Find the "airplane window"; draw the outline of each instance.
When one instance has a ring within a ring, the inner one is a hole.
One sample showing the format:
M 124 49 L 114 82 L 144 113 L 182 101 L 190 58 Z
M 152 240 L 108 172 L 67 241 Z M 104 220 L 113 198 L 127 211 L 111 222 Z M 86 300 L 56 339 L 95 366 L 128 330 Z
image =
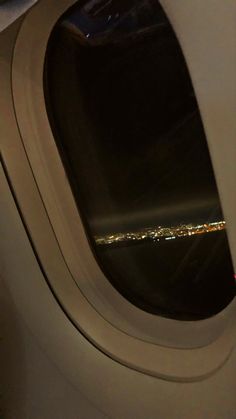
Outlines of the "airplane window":
M 226 307 L 235 295 L 235 282 L 225 226 L 204 130 L 189 73 L 178 41 L 164 12 L 157 0 L 91 0 L 77 2 L 57 23 L 50 38 L 46 54 L 44 80 L 46 105 L 52 129 L 91 247 L 100 266 L 113 286 L 129 301 L 145 311 L 175 319 L 196 320 L 210 317 Z

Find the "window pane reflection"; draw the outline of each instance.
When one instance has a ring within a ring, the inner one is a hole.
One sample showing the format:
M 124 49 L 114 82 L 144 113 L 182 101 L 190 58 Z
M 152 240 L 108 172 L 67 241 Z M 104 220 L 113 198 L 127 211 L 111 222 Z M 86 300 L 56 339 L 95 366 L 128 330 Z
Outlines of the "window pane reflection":
M 149 312 L 180 319 L 199 319 L 209 317 L 224 308 L 233 298 L 235 291 L 233 271 L 221 207 L 200 115 L 188 71 L 178 41 L 162 9 L 157 0 L 135 1 L 92 0 L 78 3 L 65 14 L 53 31 L 48 47 L 45 65 L 45 94 L 50 122 L 95 256 L 113 286 L 132 303 Z

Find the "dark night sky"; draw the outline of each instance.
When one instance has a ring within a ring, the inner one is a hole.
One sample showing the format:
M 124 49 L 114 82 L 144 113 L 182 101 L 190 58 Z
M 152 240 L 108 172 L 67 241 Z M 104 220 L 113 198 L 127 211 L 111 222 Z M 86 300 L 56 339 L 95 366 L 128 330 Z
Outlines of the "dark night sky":
M 76 136 L 81 134 L 73 131 L 73 156 L 76 148 L 76 176 L 86 177 L 88 184 L 81 187 L 78 193 L 82 195 L 81 201 L 87 204 L 85 211 L 89 215 L 92 228 L 98 229 L 99 233 L 135 229 L 158 224 L 211 221 L 221 217 L 216 187 L 203 127 L 187 70 L 178 43 L 170 30 L 161 28 L 153 31 L 146 36 L 120 43 L 89 48 L 81 46 L 76 42 L 74 59 L 76 68 L 76 75 L 79 79 L 78 91 L 74 90 L 74 94 L 83 94 L 82 102 L 71 111 L 70 118 L 77 122 L 80 117 L 79 112 L 83 112 L 89 121 L 89 132 L 82 131 L 85 141 L 78 143 Z
M 226 232 L 222 231 L 158 243 L 148 242 L 131 245 L 97 246 L 92 237 L 109 233 L 137 231 L 149 227 L 218 221 L 222 219 L 218 194 L 201 119 L 187 68 L 177 40 L 160 7 L 153 14 L 151 6 L 160 4 L 156 0 L 143 2 L 148 8 L 121 21 L 120 27 L 104 33 L 104 21 L 93 21 L 94 17 L 84 15 L 77 3 L 54 30 L 48 50 L 45 71 L 46 100 L 51 124 L 77 203 L 94 254 L 108 279 L 127 299 L 146 311 L 180 319 L 207 318 L 225 307 L 235 294 L 235 285 Z M 86 25 L 92 30 L 93 35 L 85 39 Z M 101 19 L 107 19 L 104 8 Z M 76 23 L 83 21 L 83 30 Z M 120 2 L 110 2 L 116 6 Z M 157 26 L 153 23 L 157 16 Z

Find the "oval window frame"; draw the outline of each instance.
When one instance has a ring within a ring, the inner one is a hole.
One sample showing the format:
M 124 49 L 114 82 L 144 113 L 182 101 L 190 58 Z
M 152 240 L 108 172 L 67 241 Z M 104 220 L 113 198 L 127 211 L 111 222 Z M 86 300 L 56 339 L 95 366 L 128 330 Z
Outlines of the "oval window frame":
M 230 303 L 228 307 L 214 317 L 202 321 L 187 322 L 168 319 L 148 314 L 133 306 L 120 295 L 101 274 L 89 246 L 60 157 L 57 150 L 48 120 L 44 100 L 43 77 L 44 59 L 48 40 L 52 29 L 59 18 L 75 1 L 65 0 L 53 4 L 43 0 L 28 13 L 19 32 L 13 59 L 12 84 L 15 111 L 23 143 L 48 216 L 55 236 L 55 245 L 59 246 L 62 253 L 61 263 L 65 264 L 71 281 L 65 285 L 63 276 L 57 278 L 48 272 L 48 279 L 58 298 L 68 314 L 87 337 L 105 352 L 126 365 L 152 375 L 176 379 L 193 380 L 209 374 L 220 366 L 229 355 L 233 345 L 231 329 L 236 307 L 235 299 Z M 36 245 L 39 257 L 46 258 L 39 242 Z M 206 366 L 203 359 L 210 350 L 211 362 Z M 80 312 L 78 295 L 86 308 L 85 312 Z M 78 264 L 78 242 L 82 253 Z M 36 238 L 40 227 L 34 225 Z M 125 348 L 119 347 L 122 340 Z M 72 299 L 69 294 L 74 290 Z M 43 264 L 48 262 L 44 259 Z

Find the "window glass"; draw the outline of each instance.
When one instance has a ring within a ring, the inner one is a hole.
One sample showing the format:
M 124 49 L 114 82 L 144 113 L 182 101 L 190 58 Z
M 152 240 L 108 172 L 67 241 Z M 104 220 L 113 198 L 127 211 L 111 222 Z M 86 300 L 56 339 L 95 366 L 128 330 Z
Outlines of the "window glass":
M 223 309 L 232 299 L 235 293 L 235 282 L 224 222 L 203 126 L 188 70 L 179 43 L 165 14 L 157 0 L 92 0 L 78 2 L 62 17 L 53 30 L 47 49 L 44 79 L 46 104 L 51 125 L 90 243 L 96 258 L 111 284 L 133 304 L 151 313 L 178 319 L 192 320 L 209 317 Z

